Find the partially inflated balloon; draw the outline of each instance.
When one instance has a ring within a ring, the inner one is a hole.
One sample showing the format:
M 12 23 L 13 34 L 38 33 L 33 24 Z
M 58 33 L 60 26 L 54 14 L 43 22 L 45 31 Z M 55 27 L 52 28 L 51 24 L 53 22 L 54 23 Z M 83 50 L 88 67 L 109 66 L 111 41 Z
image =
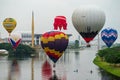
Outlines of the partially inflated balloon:
M 7 18 L 3 21 L 3 25 L 5 29 L 6 29 L 8 33 L 11 33 L 15 28 L 17 23 L 16 23 L 15 19 L 11 18 Z
M 81 6 L 80 8 L 75 10 L 72 15 L 72 22 L 75 28 L 87 43 L 88 43 L 92 40 L 94 39 L 94 38 L 102 28 L 105 22 L 105 16 L 104 12 L 95 6 Z
M 19 34 L 13 34 L 9 36 L 8 40 L 11 44 L 14 49 L 16 49 L 20 43 L 21 41 L 21 35 Z
M 67 47 L 68 45 L 68 37 L 65 33 L 58 31 L 52 31 L 44 33 L 41 37 L 41 45 L 44 50 L 51 60 L 55 63 L 56 63 L 59 58 L 60 58 Z
M 111 47 L 113 43 L 114 43 L 118 36 L 118 34 L 116 30 L 111 28 L 107 28 L 103 30 L 102 29 L 101 36 L 102 39 L 108 47 Z
M 54 27 L 54 30 L 60 29 L 61 31 L 62 27 L 65 31 L 67 28 L 66 17 L 64 16 L 56 16 L 54 20 L 54 25 L 53 23 Z

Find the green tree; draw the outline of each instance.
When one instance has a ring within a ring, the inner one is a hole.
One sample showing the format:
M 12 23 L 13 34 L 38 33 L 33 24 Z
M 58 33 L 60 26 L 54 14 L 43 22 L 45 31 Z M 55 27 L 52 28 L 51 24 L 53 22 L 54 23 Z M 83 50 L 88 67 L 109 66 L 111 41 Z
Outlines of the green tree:
M 79 40 L 75 40 L 75 48 L 79 48 Z
M 118 47 L 108 48 L 101 50 L 99 50 L 98 55 L 107 62 L 110 63 L 120 63 L 120 47 L 116 46 Z

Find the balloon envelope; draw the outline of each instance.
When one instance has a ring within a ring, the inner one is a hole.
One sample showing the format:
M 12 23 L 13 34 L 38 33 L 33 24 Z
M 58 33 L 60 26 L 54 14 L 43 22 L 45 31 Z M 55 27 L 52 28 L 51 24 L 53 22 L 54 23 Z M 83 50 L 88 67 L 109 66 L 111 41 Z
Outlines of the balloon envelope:
M 103 29 L 101 33 L 101 37 L 105 44 L 109 47 L 111 47 L 113 43 L 114 43 L 118 36 L 118 34 L 116 30 L 111 28 L 105 28 L 107 29 Z
M 21 41 L 21 35 L 19 34 L 13 34 L 9 36 L 8 40 L 11 44 L 14 49 L 16 49 L 20 43 Z
M 7 18 L 3 21 L 3 25 L 5 29 L 6 29 L 8 33 L 11 33 L 15 28 L 17 23 L 16 23 L 15 19 L 11 18 Z
M 92 40 L 94 39 L 94 38 L 102 28 L 105 22 L 105 15 L 103 11 L 102 11 L 98 8 L 91 6 L 89 6 L 85 7 L 87 6 L 84 6 L 80 7 L 81 8 L 75 10 L 72 15 L 72 22 L 75 28 L 87 43 L 88 43 Z
M 68 37 L 65 33 L 58 31 L 52 31 L 44 33 L 41 37 L 41 45 L 44 50 L 51 60 L 55 63 L 56 63 L 59 58 L 60 58 L 67 47 L 68 43 Z
M 64 31 L 65 30 L 67 29 L 66 17 L 64 16 L 56 16 L 54 19 L 54 25 L 53 23 L 54 27 L 54 30 L 57 30 L 59 28 L 61 30 L 63 26 Z

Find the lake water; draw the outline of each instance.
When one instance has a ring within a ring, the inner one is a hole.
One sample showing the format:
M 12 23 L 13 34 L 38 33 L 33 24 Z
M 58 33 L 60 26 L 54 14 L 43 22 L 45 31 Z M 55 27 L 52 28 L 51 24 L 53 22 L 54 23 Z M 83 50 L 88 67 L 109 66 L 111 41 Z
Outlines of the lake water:
M 114 79 L 107 74 L 104 74 L 102 70 L 101 70 L 95 65 L 94 65 L 93 61 L 97 52 L 97 46 L 93 46 L 89 48 L 77 49 L 67 49 L 62 57 L 57 62 L 55 67 L 53 67 L 53 62 L 45 55 L 44 51 L 40 50 L 40 51 L 39 55 L 35 58 L 33 60 L 33 64 L 31 58 L 23 60 L 15 60 L 11 61 L 6 58 L 8 57 L 0 57 L 0 80 L 120 80 L 120 79 L 116 78 L 118 79 L 114 78 Z

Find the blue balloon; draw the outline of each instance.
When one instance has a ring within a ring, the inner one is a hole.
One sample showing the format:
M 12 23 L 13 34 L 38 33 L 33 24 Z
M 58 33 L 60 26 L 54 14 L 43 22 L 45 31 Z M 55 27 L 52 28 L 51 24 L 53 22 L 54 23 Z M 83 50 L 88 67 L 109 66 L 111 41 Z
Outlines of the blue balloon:
M 108 47 L 110 48 L 117 38 L 118 36 L 118 34 L 116 30 L 111 28 L 107 28 L 103 30 L 102 29 L 101 36 L 101 37 L 104 42 L 107 46 Z

